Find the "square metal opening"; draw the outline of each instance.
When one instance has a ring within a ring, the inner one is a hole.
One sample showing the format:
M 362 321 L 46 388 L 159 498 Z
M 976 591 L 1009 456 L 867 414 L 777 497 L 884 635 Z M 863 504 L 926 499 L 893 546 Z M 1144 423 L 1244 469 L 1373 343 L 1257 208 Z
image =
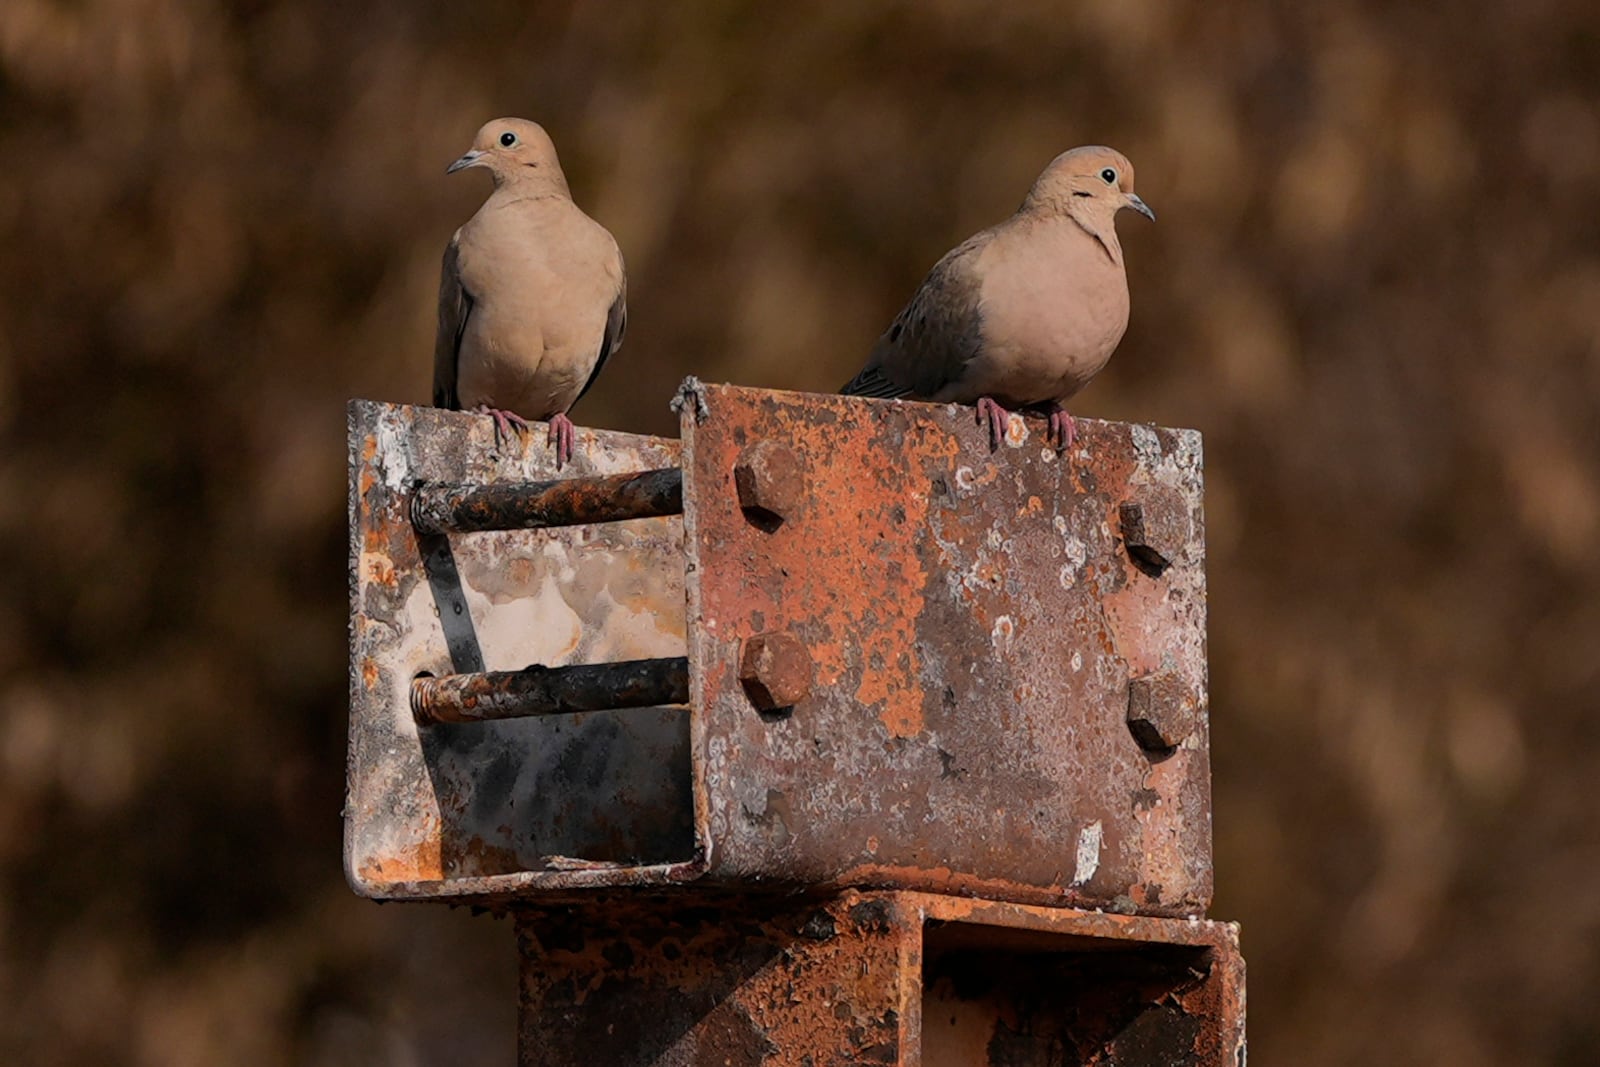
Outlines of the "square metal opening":
M 924 1067 L 1015 1067 L 1038 1064 L 1185 1064 L 1202 1062 L 1195 1053 L 1209 1020 L 1183 1007 L 1183 999 L 1201 988 L 1211 975 L 1213 950 L 1206 946 L 1102 941 L 1086 937 L 932 921 L 925 927 L 920 1041 Z

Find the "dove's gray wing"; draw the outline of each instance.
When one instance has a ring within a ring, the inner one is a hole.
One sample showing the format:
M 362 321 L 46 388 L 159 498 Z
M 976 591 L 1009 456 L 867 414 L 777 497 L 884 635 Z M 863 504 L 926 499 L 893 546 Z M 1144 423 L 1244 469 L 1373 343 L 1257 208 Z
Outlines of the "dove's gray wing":
M 977 268 L 977 259 L 994 235 L 992 229 L 975 235 L 945 255 L 930 272 L 911 299 L 879 339 L 863 370 L 840 391 L 845 394 L 884 398 L 903 397 L 931 398 L 960 377 L 968 363 L 979 353 L 982 341 L 981 276 Z
M 442 262 L 435 350 L 433 397 L 433 406 L 450 409 L 459 409 L 458 378 L 458 362 L 461 342 L 474 302 L 462 286 L 459 267 L 459 230 L 452 238 L 445 251 Z
M 581 399 L 593 385 L 610 357 L 620 348 L 625 334 L 627 322 L 626 299 L 626 276 L 624 271 L 621 276 L 619 290 L 608 312 L 605 331 L 601 343 L 597 360 L 588 378 L 574 403 Z

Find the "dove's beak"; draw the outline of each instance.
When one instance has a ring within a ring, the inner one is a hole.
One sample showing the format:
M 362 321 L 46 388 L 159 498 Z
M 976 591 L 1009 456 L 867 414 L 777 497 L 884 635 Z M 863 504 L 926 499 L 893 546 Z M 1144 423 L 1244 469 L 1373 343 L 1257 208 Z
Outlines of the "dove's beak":
M 452 163 L 446 170 L 447 175 L 479 164 L 485 153 L 479 150 L 470 150 Z
M 1127 206 L 1138 212 L 1154 222 L 1156 218 L 1155 212 L 1138 196 L 1130 193 L 1126 195 L 1125 202 Z

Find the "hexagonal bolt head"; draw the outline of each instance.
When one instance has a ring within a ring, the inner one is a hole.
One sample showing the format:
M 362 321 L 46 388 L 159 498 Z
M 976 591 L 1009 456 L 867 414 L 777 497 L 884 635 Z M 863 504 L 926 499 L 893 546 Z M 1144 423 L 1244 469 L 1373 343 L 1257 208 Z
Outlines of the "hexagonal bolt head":
M 756 709 L 766 715 L 790 709 L 809 694 L 812 682 L 812 666 L 807 649 L 796 637 L 786 633 L 763 633 L 745 639 L 741 655 L 739 678 L 747 695 Z
M 1163 671 L 1129 680 L 1127 721 L 1131 734 L 1142 749 L 1154 755 L 1168 755 L 1193 733 L 1199 723 L 1200 701 L 1198 694 L 1174 672 Z
M 1153 486 L 1141 494 L 1140 500 L 1122 504 L 1119 509 L 1122 538 L 1129 557 L 1140 570 L 1153 577 L 1158 577 L 1177 559 L 1191 536 L 1192 528 L 1186 501 L 1175 490 L 1162 486 Z
M 742 453 L 733 470 L 735 487 L 741 508 L 752 521 L 773 528 L 795 514 L 804 503 L 807 487 L 804 466 L 799 456 L 782 443 L 766 440 L 753 445 Z

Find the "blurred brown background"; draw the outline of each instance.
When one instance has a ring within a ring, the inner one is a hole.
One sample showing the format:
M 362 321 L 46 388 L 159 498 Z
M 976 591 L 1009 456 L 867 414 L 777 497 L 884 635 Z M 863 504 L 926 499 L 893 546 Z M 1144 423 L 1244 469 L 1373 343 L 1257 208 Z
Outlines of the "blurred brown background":
M 1254 1059 L 1261 1064 L 1590 1064 L 1600 1039 L 1600 820 L 1594 804 L 1600 713 L 1600 9 L 1590 0 L 1452 4 L 1180 2 L 472 4 L 5 0 L 0 28 L 0 715 L 0 1061 L 21 1064 L 510 1064 L 515 964 L 509 924 L 428 907 L 375 907 L 345 889 L 339 858 L 345 713 L 344 400 L 426 399 L 439 251 L 488 192 L 484 175 L 443 176 L 486 118 L 526 114 L 551 129 L 580 203 L 615 232 L 631 271 L 628 345 L 575 415 L 581 424 L 670 432 L 666 401 L 683 374 L 787 388 L 836 389 L 939 253 L 1013 209 L 1044 162 L 1074 143 L 1109 142 L 1131 156 L 1159 224 L 1124 216 L 1134 321 L 1111 367 L 1074 405 L 1079 414 L 1201 427 L 1207 438 L 1218 892 L 1213 914 L 1244 922 Z

